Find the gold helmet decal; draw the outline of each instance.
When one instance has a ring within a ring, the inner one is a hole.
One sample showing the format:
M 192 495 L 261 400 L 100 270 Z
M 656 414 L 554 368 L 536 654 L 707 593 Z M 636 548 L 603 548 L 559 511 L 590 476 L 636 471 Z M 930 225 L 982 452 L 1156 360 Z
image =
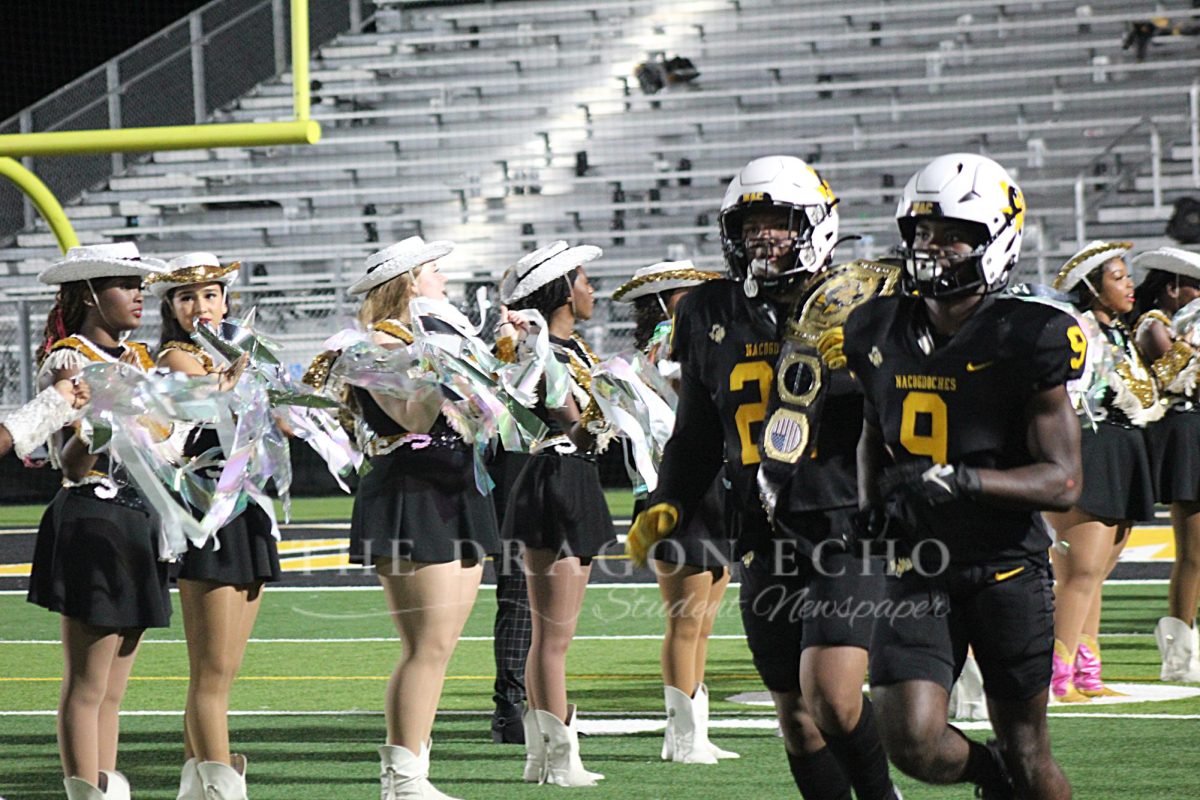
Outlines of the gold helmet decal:
M 1026 208 L 1022 192 L 1017 186 L 1001 182 L 1002 191 L 1008 196 L 1009 205 L 1001 211 L 1006 217 L 1011 219 L 1015 230 L 1019 232 L 1023 230 L 1024 219 Z
M 809 170 L 816 179 L 819 185 L 817 190 L 826 201 L 831 204 L 836 203 L 836 198 L 830 186 L 826 180 L 821 177 L 814 167 L 807 165 Z

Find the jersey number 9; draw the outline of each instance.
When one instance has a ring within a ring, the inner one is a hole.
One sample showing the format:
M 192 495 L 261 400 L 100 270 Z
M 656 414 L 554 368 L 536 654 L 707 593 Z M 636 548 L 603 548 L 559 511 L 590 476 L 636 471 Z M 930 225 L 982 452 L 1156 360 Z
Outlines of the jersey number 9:
M 912 391 L 905 396 L 903 403 L 900 436 L 900 442 L 911 454 L 930 457 L 937 464 L 947 464 L 948 409 L 945 401 L 938 395 L 930 392 Z M 923 419 L 928 420 L 928 427 L 922 426 L 922 430 L 918 433 L 918 422 Z

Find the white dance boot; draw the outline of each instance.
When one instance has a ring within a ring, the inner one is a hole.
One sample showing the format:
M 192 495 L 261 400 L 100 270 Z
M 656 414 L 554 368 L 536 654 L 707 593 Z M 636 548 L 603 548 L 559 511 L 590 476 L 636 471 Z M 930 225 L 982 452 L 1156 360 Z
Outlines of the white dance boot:
M 598 780 L 603 779 L 604 775 L 586 770 L 582 764 L 579 752 L 578 735 L 576 727 L 576 706 L 568 705 L 568 720 L 565 724 L 552 713 L 541 710 L 536 710 L 538 724 L 545 738 L 546 748 L 544 775 L 544 782 L 565 787 L 577 787 L 594 786 Z
M 968 653 L 959 677 L 952 688 L 948 704 L 949 717 L 953 719 L 978 720 L 988 720 L 988 713 L 986 699 L 984 692 L 982 674 L 974 657 Z
M 704 683 L 699 683 L 693 698 L 693 708 L 697 721 L 697 731 L 696 735 L 698 744 L 706 749 L 718 759 L 736 759 L 741 757 L 738 753 L 722 749 L 710 741 L 708 737 L 709 723 L 709 693 L 707 687 Z
M 104 778 L 103 782 L 105 786 L 103 793 L 105 800 L 131 800 L 131 794 L 130 785 L 124 774 L 116 771 L 109 771 L 101 770 L 100 773 Z
M 202 792 L 200 796 L 206 800 L 247 800 L 247 789 L 245 779 L 246 758 L 235 753 L 231 758 L 233 766 L 220 762 L 197 762 L 196 767 L 198 779 Z
M 667 723 L 661 756 L 663 760 L 692 764 L 717 764 L 718 758 L 707 749 L 697 737 L 698 714 L 693 699 L 676 687 L 665 685 L 664 696 L 667 714 Z
M 1155 637 L 1162 660 L 1160 676 L 1162 681 L 1179 682 L 1200 682 L 1200 646 L 1197 629 L 1194 624 L 1189 627 L 1184 621 L 1174 617 L 1163 617 L 1158 621 L 1155 631 Z
M 441 800 L 448 797 L 439 791 L 428 781 L 429 762 L 428 747 L 422 747 L 420 755 L 414 755 L 409 749 L 399 746 L 385 745 L 379 747 L 381 763 L 381 800 Z
M 426 800 L 459 800 L 442 792 L 428 780 L 428 776 L 430 768 L 430 764 L 432 744 L 431 737 L 422 748 L 420 756 L 421 766 L 426 775 L 425 794 Z
M 75 777 L 64 778 L 64 786 L 68 800 L 105 800 L 105 795 L 98 787 L 83 779 Z
M 185 762 L 181 771 L 180 784 L 176 800 L 204 800 L 203 789 L 197 769 L 198 759 L 193 756 Z
M 538 722 L 538 712 L 527 708 L 523 715 L 522 720 L 525 736 L 526 758 L 523 775 L 524 782 L 542 783 L 546 762 L 546 741 Z

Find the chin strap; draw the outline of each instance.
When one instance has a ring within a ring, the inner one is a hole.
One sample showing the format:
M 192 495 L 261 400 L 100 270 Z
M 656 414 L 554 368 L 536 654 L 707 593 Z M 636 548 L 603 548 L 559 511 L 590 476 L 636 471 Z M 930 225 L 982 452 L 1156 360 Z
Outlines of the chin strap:
M 757 281 L 752 273 L 748 272 L 743 282 L 743 288 L 745 295 L 749 298 L 755 298 L 759 293 L 759 286 Z
M 659 306 L 663 313 L 666 320 L 670 320 L 672 316 L 662 296 L 662 292 L 655 293 L 655 298 Z
M 103 322 L 112 330 L 113 326 L 105 314 L 90 279 L 87 279 L 86 282 L 95 305 L 95 307 Z M 115 335 L 118 342 L 122 347 L 130 334 L 131 330 L 123 330 Z
M 1123 317 L 1122 313 L 1114 309 L 1102 300 L 1100 292 L 1095 288 L 1087 276 L 1083 276 L 1082 282 L 1092 294 L 1092 301 L 1108 314 L 1111 316 L 1114 321 L 1118 321 Z

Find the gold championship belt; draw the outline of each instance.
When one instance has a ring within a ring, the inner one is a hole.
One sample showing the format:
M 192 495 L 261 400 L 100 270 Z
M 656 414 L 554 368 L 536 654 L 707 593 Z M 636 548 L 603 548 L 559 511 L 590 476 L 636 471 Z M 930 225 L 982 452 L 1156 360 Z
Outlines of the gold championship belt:
M 871 261 L 857 260 L 835 266 L 817 276 L 793 308 L 782 345 L 760 444 L 762 458 L 758 477 L 761 500 L 769 516 L 773 521 L 780 494 L 795 471 L 795 466 L 804 456 L 813 457 L 809 447 L 816 439 L 827 386 L 834 371 L 846 369 L 846 360 L 842 353 L 843 325 L 853 309 L 873 298 L 895 294 L 901 278 L 901 268 Z

